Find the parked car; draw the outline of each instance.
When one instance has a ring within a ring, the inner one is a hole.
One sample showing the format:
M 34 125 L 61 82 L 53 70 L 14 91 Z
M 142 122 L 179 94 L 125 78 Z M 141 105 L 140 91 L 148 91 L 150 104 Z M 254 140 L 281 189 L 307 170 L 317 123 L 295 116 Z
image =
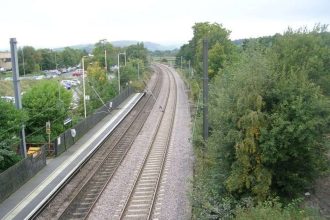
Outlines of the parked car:
M 66 89 L 70 90 L 68 89 L 71 89 L 71 85 L 72 87 L 70 80 L 63 80 L 61 81 L 61 85 L 63 85 Z
M 74 79 L 70 80 L 70 82 L 72 86 L 76 86 L 80 84 L 80 81 L 77 79 Z
M 40 80 L 45 78 L 45 76 L 44 75 L 40 75 L 38 76 L 34 76 L 35 81 L 36 80 Z
M 68 67 L 67 70 L 69 72 L 76 70 L 76 67 Z
M 7 102 L 15 103 L 15 98 L 11 96 L 1 96 L 0 98 Z
M 62 73 L 60 71 L 56 69 L 57 70 L 51 70 L 50 72 L 54 74 L 60 75 Z
M 74 71 L 72 75 L 73 76 L 82 76 L 83 74 L 83 70 L 82 69 L 78 69 Z M 86 75 L 86 70 L 85 73 Z

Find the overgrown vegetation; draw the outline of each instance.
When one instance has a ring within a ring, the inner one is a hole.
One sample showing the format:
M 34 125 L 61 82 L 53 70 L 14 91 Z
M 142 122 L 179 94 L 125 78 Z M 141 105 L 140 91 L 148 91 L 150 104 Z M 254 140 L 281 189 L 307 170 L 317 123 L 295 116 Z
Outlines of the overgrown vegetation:
M 0 146 L 0 173 L 20 160 L 20 156 L 16 155 L 16 146 L 19 145 L 19 138 L 18 134 L 19 130 L 24 123 L 27 119 L 27 115 L 25 111 L 18 110 L 10 103 L 4 101 L 0 98 L 0 107 L 1 111 L 0 118 L 0 141 L 1 139 Z
M 329 94 L 330 82 L 329 77 L 330 35 L 324 26 L 317 26 L 311 31 L 304 29 L 294 31 L 290 29 L 282 35 L 277 35 L 264 40 L 252 40 L 245 41 L 242 48 L 235 48 L 228 40 L 229 32 L 217 24 L 199 23 L 194 25 L 194 38 L 180 49 L 178 55 L 192 61 L 195 72 L 192 87 L 195 94 L 201 86 L 201 42 L 204 37 L 209 37 L 209 76 L 211 80 L 209 106 L 209 117 L 210 125 L 208 142 L 204 143 L 200 135 L 201 121 L 197 121 L 194 143 L 197 160 L 195 168 L 194 189 L 192 194 L 193 214 L 194 219 L 216 219 L 220 218 L 255 219 L 272 219 L 300 219 L 314 214 L 291 204 L 292 200 L 301 197 L 317 177 L 327 170 L 329 162 L 326 156 L 328 150 L 326 145 L 330 122 Z M 199 95 L 194 95 L 195 101 Z

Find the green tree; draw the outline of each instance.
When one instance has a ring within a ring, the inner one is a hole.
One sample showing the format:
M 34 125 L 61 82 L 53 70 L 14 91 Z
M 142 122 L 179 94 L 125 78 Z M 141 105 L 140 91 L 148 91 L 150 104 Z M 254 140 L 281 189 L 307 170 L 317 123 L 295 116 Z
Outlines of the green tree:
M 4 101 L 0 98 L 0 110 L 1 108 L 0 117 L 0 157 L 0 172 L 4 171 L 9 167 L 16 163 L 20 158 L 16 153 L 18 149 L 19 143 L 18 132 L 22 125 L 27 120 L 27 116 L 25 112 L 21 110 L 17 110 L 12 104 Z
M 40 66 L 42 70 L 47 70 L 56 69 L 57 65 L 57 61 L 56 59 L 55 61 L 56 55 L 58 58 L 57 52 L 49 49 L 39 49 L 38 52 L 39 53 L 41 58 L 40 62 Z M 54 62 L 56 61 L 56 63 Z
M 277 62 L 274 66 L 279 71 L 297 71 L 302 70 L 306 71 L 310 80 L 315 83 L 318 84 L 326 95 L 330 96 L 330 76 L 329 72 L 330 66 L 330 34 L 327 30 L 327 25 L 316 25 L 312 31 L 305 28 L 303 28 L 296 30 L 289 29 L 282 35 L 278 35 L 275 37 L 274 44 L 272 48 L 274 52 L 274 56 L 273 60 Z
M 65 47 L 63 51 L 60 52 L 59 57 L 59 63 L 61 67 L 71 67 L 75 66 L 80 63 L 80 60 L 83 55 L 86 55 L 82 50 L 70 48 L 71 47 Z
M 40 70 L 41 55 L 32 47 L 30 46 L 26 46 L 24 47 L 19 49 L 18 51 L 18 55 L 19 69 L 20 75 L 23 75 L 24 72 L 23 67 L 23 54 L 24 56 L 24 63 L 25 73 L 29 74 Z
M 107 55 L 106 60 L 107 67 L 109 70 L 109 67 L 115 63 L 117 54 L 115 54 L 114 49 L 111 43 L 104 39 L 105 40 L 101 40 L 95 44 L 95 46 L 93 50 L 94 60 L 99 63 L 100 66 L 104 68 L 105 68 L 105 50 Z
M 210 66 L 209 77 L 212 78 L 222 69 L 227 65 L 232 64 L 236 59 L 236 55 L 237 51 L 236 47 L 232 43 L 229 38 L 230 32 L 221 25 L 217 23 L 202 22 L 200 23 L 196 23 L 193 27 L 193 37 L 187 45 L 183 45 L 177 55 L 176 63 L 179 64 L 181 61 L 181 55 L 184 60 L 191 60 L 191 64 L 199 75 L 203 74 L 202 73 L 203 39 L 207 38 L 209 42 L 209 64 Z
M 144 64 L 147 64 L 147 54 L 148 54 L 147 50 L 144 46 L 143 42 L 139 43 L 135 44 L 137 45 L 132 45 L 127 47 L 126 50 L 127 59 L 130 60 L 135 60 L 137 59 L 142 60 Z
M 276 40 L 271 46 L 255 41 L 247 43 L 236 65 L 225 65 L 222 70 L 227 74 L 217 74 L 211 82 L 209 110 L 210 130 L 209 138 L 206 147 L 199 138 L 195 136 L 196 152 L 201 152 L 198 158 L 194 186 L 193 202 L 198 218 L 227 218 L 236 206 L 245 206 L 246 198 L 251 198 L 252 203 L 266 200 L 270 196 L 278 195 L 285 202 L 303 193 L 322 172 L 326 170 L 329 161 L 327 157 L 328 148 L 326 144 L 329 140 L 330 117 L 329 100 L 324 94 L 324 87 L 318 86 L 311 74 L 315 70 L 310 58 L 314 57 L 314 61 L 320 62 L 321 70 L 328 74 L 323 68 L 327 63 L 328 52 L 311 48 L 319 48 L 326 40 L 316 40 L 321 36 L 326 39 L 326 34 L 305 32 L 293 35 L 288 32 L 281 37 L 277 35 Z M 302 39 L 310 39 L 309 49 L 301 50 L 294 45 Z M 217 61 L 216 52 L 213 60 Z
M 208 70 L 210 78 L 212 78 L 221 70 L 219 69 L 223 69 L 226 61 L 227 60 L 224 48 L 218 41 L 209 51 L 209 61 L 210 65 L 209 66 L 209 70 Z
M 92 64 L 88 66 L 87 73 L 88 71 L 87 78 L 86 94 L 88 94 L 90 98 L 87 102 L 87 112 L 90 113 L 94 110 L 102 106 L 103 105 L 102 101 L 105 102 L 109 101 L 112 98 L 116 95 L 116 89 L 118 84 L 116 80 L 109 80 L 107 75 L 104 70 L 97 62 L 93 62 Z M 83 101 L 83 98 L 80 98 L 81 102 Z M 81 111 L 82 113 L 82 109 L 80 109 Z M 82 106 L 82 102 L 81 105 L 79 106 Z
M 215 83 L 214 94 L 217 98 L 212 108 L 212 128 L 217 136 L 221 135 L 226 141 L 229 137 L 231 147 L 226 149 L 227 154 L 231 154 L 229 163 L 231 164 L 230 173 L 226 181 L 226 186 L 229 191 L 240 195 L 249 194 L 262 201 L 273 192 L 283 197 L 294 196 L 308 186 L 324 167 L 326 159 L 325 136 L 329 122 L 329 111 L 326 107 L 327 103 L 319 88 L 309 81 L 305 71 L 275 72 L 272 63 L 271 54 L 265 57 L 263 52 L 259 52 L 254 48 L 247 52 L 241 63 L 232 73 L 232 78 L 217 77 Z M 229 88 L 224 83 L 232 84 Z M 228 146 L 225 142 L 223 146 Z M 221 148 L 222 144 L 217 146 Z
M 121 68 L 120 71 L 121 77 L 120 75 L 121 83 L 122 87 L 123 87 L 131 82 L 135 80 L 137 80 L 137 65 L 134 65 L 133 62 L 128 62 L 126 66 L 120 67 Z
M 56 81 L 45 81 L 33 87 L 25 93 L 22 100 L 23 104 L 23 108 L 28 112 L 29 118 L 27 122 L 26 129 L 27 142 L 36 142 L 38 143 L 47 141 L 48 137 L 45 132 L 45 128 L 46 122 L 50 121 L 51 125 L 51 137 L 53 138 L 57 136 L 64 131 L 64 127 L 63 123 L 64 119 L 68 117 L 69 112 L 69 108 L 72 100 L 72 92 L 67 90 Z

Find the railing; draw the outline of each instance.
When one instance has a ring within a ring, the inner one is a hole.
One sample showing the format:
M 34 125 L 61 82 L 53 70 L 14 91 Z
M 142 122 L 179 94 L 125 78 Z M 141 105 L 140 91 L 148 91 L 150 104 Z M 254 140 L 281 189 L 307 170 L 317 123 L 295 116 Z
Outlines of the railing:
M 19 188 L 31 178 L 44 167 L 46 166 L 46 145 L 44 145 L 39 152 L 38 155 L 30 155 L 17 163 L 0 174 L 0 203 L 10 196 L 14 192 Z

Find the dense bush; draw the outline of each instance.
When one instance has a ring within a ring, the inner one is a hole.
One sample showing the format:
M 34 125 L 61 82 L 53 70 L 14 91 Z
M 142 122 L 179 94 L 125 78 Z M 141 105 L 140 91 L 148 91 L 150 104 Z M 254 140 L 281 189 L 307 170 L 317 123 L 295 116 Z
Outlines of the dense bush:
M 19 137 L 18 133 L 20 129 L 22 124 L 27 120 L 27 116 L 25 112 L 21 110 L 17 110 L 12 103 L 5 102 L 0 98 L 0 110 L 1 108 L 0 115 L 0 173 L 20 160 L 20 156 L 15 153 L 19 150 L 17 148 L 19 145 Z
M 29 118 L 26 125 L 26 141 L 29 143 L 42 143 L 47 142 L 48 136 L 45 130 L 46 122 L 50 121 L 51 125 L 51 139 L 56 137 L 65 130 L 63 123 L 64 120 L 68 117 L 69 111 L 68 112 L 72 99 L 72 93 L 61 86 L 59 82 L 53 81 L 44 81 L 34 86 L 25 93 L 22 99 L 23 107 L 28 114 Z
M 236 215 L 235 220 L 261 220 L 265 219 L 270 220 L 290 220 L 311 219 L 309 218 L 316 219 L 322 219 L 317 213 L 313 213 L 311 210 L 307 210 L 299 208 L 298 204 L 301 202 L 297 201 L 294 201 L 284 207 L 278 200 L 274 199 L 275 200 L 270 200 L 260 203 L 254 207 L 243 207 L 237 208 L 235 215 Z
M 209 110 L 210 132 L 208 141 L 205 146 L 200 137 L 195 137 L 195 145 L 197 154 L 196 175 L 194 181 L 194 191 L 192 197 L 194 208 L 194 219 L 222 218 L 235 215 L 235 207 L 239 207 L 245 204 L 246 198 L 251 198 L 252 207 L 257 204 L 275 196 L 279 196 L 280 200 L 286 202 L 303 195 L 304 190 L 312 184 L 316 177 L 326 170 L 328 161 L 326 155 L 328 150 L 326 145 L 330 124 L 330 117 L 329 98 L 326 91 L 330 86 L 325 76 L 329 76 L 329 69 L 323 67 L 328 65 L 327 59 L 330 55 L 329 44 L 324 43 L 329 41 L 329 34 L 323 33 L 324 29 L 316 29 L 311 32 L 287 32 L 283 36 L 277 35 L 272 44 L 266 47 L 258 42 L 250 41 L 245 47 L 238 62 L 225 68 L 215 76 L 211 84 Z M 274 216 L 278 212 L 282 219 L 286 218 L 285 210 L 274 204 Z M 270 208 L 263 213 L 263 206 L 255 206 L 253 211 L 257 218 L 260 213 L 267 214 Z M 298 43 L 308 42 L 302 51 Z M 318 50 L 321 46 L 326 49 Z

